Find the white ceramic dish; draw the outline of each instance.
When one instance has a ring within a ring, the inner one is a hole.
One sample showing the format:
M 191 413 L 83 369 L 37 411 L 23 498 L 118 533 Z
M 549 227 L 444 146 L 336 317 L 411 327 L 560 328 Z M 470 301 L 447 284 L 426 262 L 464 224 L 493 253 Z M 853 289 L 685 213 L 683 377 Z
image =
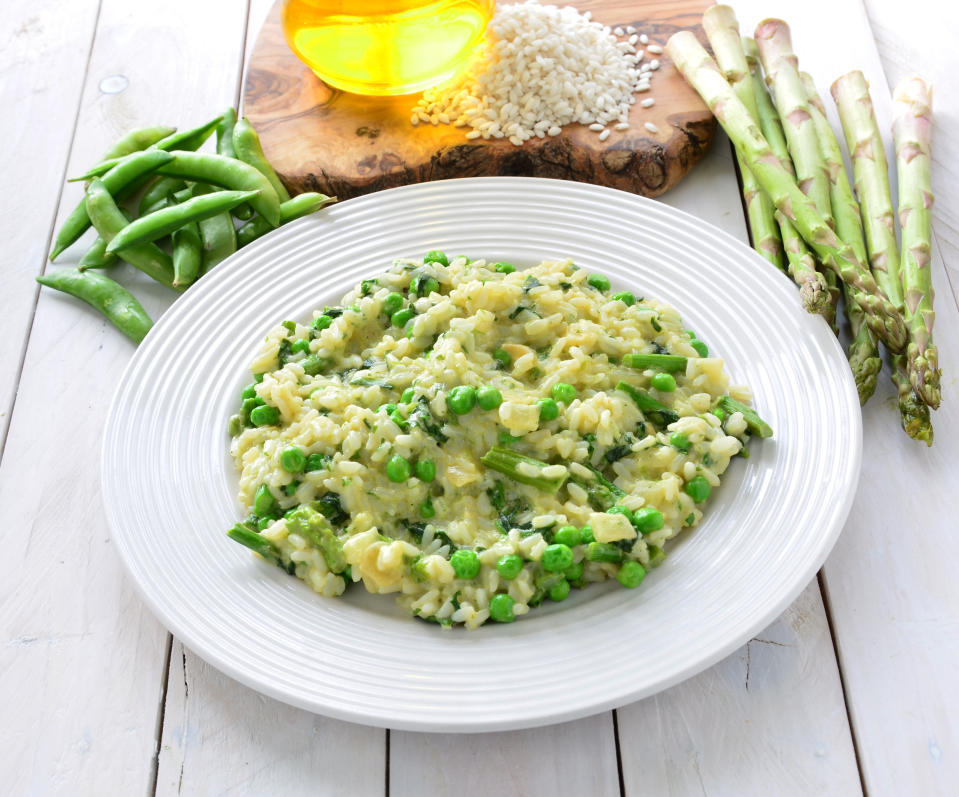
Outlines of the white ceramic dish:
M 239 252 L 180 298 L 141 344 L 117 390 L 104 437 L 103 495 L 118 551 L 144 600 L 173 633 L 206 661 L 256 690 L 303 708 L 350 721 L 405 729 L 459 732 L 519 728 L 572 719 L 640 699 L 687 678 L 726 656 L 775 619 L 815 575 L 842 528 L 853 498 L 861 460 L 861 419 L 855 387 L 840 346 L 824 322 L 801 311 L 794 285 L 747 247 L 697 219 L 655 201 L 592 185 L 526 178 L 478 178 L 413 185 L 351 200 L 283 228 Z M 432 248 L 528 266 L 550 257 L 572 257 L 580 266 L 608 274 L 614 286 L 667 301 L 726 364 L 734 382 L 751 385 L 757 410 L 775 429 L 774 439 L 752 443 L 750 459 L 733 461 L 700 526 L 671 545 L 667 561 L 635 591 L 614 584 L 589 587 L 562 603 L 535 610 L 512 625 L 448 631 L 406 617 L 388 596 L 368 596 L 357 584 L 341 599 L 325 599 L 228 539 L 224 532 L 241 516 L 225 427 L 266 330 L 285 318 L 309 319 L 312 308 L 333 302 L 361 278 L 379 272 L 397 256 L 421 256 Z

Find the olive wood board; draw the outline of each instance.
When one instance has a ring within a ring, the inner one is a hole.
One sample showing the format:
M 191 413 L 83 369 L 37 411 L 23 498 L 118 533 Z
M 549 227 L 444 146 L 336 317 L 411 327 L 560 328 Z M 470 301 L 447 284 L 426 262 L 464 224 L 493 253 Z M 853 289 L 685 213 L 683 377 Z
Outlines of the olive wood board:
M 411 110 L 420 96 L 364 97 L 328 87 L 287 46 L 281 27 L 281 2 L 276 3 L 263 25 L 250 56 L 243 93 L 243 112 L 259 132 L 265 154 L 291 192 L 318 191 L 344 199 L 405 184 L 458 177 L 501 175 L 549 177 L 604 185 L 654 197 L 674 186 L 704 154 L 715 131 L 715 119 L 665 55 L 647 53 L 645 62 L 657 57 L 661 64 L 652 79 L 652 91 L 637 94 L 629 118 L 629 130 L 611 130 L 606 142 L 584 125 L 567 125 L 556 137 L 534 138 L 517 147 L 505 139 L 465 139 L 468 128 L 410 123 Z M 661 47 L 676 30 L 693 29 L 704 40 L 699 20 L 711 0 L 581 0 L 575 7 L 612 28 L 631 26 Z M 647 109 L 639 103 L 649 96 L 656 102 Z M 659 132 L 649 132 L 644 123 L 651 122 Z

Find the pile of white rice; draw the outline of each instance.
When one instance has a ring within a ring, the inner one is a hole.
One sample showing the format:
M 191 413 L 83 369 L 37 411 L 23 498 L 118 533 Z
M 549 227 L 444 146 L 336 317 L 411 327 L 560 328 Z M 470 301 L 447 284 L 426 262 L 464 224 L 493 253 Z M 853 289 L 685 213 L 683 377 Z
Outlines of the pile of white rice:
M 655 55 L 663 51 L 656 43 L 643 48 L 648 39 L 631 28 L 611 30 L 571 7 L 542 6 L 535 2 L 498 6 L 488 27 L 486 40 L 479 46 L 464 74 L 452 81 L 426 91 L 412 111 L 411 123 L 449 124 L 470 128 L 465 138 L 506 138 L 517 147 L 533 137 L 557 136 L 565 124 L 578 123 L 591 126 L 604 141 L 610 134 L 608 124 L 619 130 L 627 129 L 630 107 L 635 103 L 634 92 L 648 92 L 653 72 L 660 66 L 656 57 L 642 63 L 646 50 Z M 648 108 L 653 102 L 651 97 L 642 103 Z M 655 125 L 646 128 L 655 133 Z
M 619 296 L 570 262 L 546 262 L 524 272 L 458 257 L 447 264 L 405 260 L 346 294 L 339 307 L 316 312 L 320 325 L 286 322 L 272 331 L 252 367 L 257 401 L 278 409 L 277 423 L 238 429 L 230 450 L 240 474 L 240 501 L 252 511 L 257 492 L 267 490 L 275 503 L 272 515 L 246 521 L 274 545 L 285 567 L 322 595 L 336 596 L 355 581 L 374 593 L 397 593 L 401 605 L 420 618 L 475 628 L 487 620 L 493 595 L 508 594 L 517 617 L 544 599 L 545 584 L 564 576 L 545 572 L 540 560 L 557 528 L 592 526 L 597 541 L 617 544 L 625 560 L 655 567 L 669 538 L 700 522 L 703 507 L 683 489 L 694 478 L 718 487 L 720 475 L 742 449 L 746 425 L 740 412 L 724 419 L 710 411 L 724 393 L 746 402 L 748 390 L 730 386 L 720 358 L 699 356 L 675 309 L 648 298 Z M 289 528 L 284 513 L 317 500 L 342 509 L 329 522 L 345 558 L 337 570 L 318 546 Z M 480 461 L 492 447 L 505 445 L 569 478 L 556 493 L 506 478 Z M 662 514 L 662 527 L 638 534 L 625 519 L 597 507 L 586 491 L 601 478 L 621 489 L 617 503 L 632 512 L 651 506 Z M 649 387 L 654 373 L 622 365 L 624 354 L 666 352 L 688 358 L 685 372 L 675 373 L 676 389 L 665 393 Z M 454 414 L 447 401 L 456 386 L 496 387 L 503 400 L 497 408 Z M 616 576 L 620 565 L 587 559 L 587 544 L 573 546 L 576 576 L 566 574 L 574 588 Z M 667 426 L 651 421 L 617 385 L 621 380 L 649 392 L 679 417 Z M 394 457 L 435 462 L 435 480 L 412 476 L 399 484 L 388 478 L 386 464 Z M 281 467 L 281 454 L 291 446 L 323 459 L 323 466 L 294 474 Z M 554 419 L 541 417 L 538 404 L 560 382 L 577 389 Z M 460 547 L 476 553 L 481 566 L 475 578 L 457 578 L 449 558 Z M 401 329 L 382 309 L 397 292 L 414 315 Z M 502 556 L 522 557 L 522 572 L 506 580 L 496 567 Z M 320 373 L 307 374 L 307 357 L 325 364 Z M 674 432 L 686 436 L 689 450 L 675 447 Z M 428 295 L 417 295 L 412 285 L 429 285 Z

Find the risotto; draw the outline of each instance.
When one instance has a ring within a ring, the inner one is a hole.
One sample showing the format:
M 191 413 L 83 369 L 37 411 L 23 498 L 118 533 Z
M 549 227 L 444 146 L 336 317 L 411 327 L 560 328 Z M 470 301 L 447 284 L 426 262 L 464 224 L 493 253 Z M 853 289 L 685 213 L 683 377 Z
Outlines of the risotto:
M 773 432 L 748 405 L 748 389 L 730 386 L 722 363 L 682 323 L 675 309 L 650 298 L 611 290 L 607 277 L 580 269 L 570 261 L 548 261 L 529 269 L 430 252 L 423 260 L 397 260 L 387 272 L 363 281 L 335 306 L 316 311 L 310 325 L 287 320 L 270 332 L 251 368 L 255 380 L 242 392 L 240 412 L 230 420 L 231 452 L 239 473 L 239 499 L 250 514 L 228 534 L 327 597 L 361 584 L 372 593 L 395 593 L 401 605 L 420 620 L 476 628 L 488 619 L 508 623 L 546 600 L 563 601 L 572 589 L 612 578 L 633 589 L 666 557 L 665 542 L 700 522 L 704 506 L 733 457 L 744 454 L 748 435 L 768 436 Z

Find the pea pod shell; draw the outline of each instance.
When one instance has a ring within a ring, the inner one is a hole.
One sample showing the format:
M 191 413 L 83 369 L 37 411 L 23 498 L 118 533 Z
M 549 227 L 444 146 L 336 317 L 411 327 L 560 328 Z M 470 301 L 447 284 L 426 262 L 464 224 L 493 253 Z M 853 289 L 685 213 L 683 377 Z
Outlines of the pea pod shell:
M 207 195 L 195 197 L 179 204 L 164 208 L 135 220 L 115 235 L 107 246 L 106 252 L 115 252 L 135 245 L 157 240 L 187 224 L 200 221 L 229 210 L 244 201 L 255 201 L 258 191 L 219 191 Z
M 304 192 L 281 204 L 281 225 L 316 211 L 328 204 L 336 201 L 336 197 L 330 197 L 324 194 L 311 192 Z M 237 230 L 238 243 L 241 247 L 255 240 L 273 229 L 263 218 L 255 218 Z
M 221 120 L 217 126 L 216 131 L 216 150 L 218 154 L 228 157 L 237 157 L 233 145 L 233 133 L 237 118 L 236 112 L 234 108 L 230 107 L 222 115 Z
M 173 159 L 159 168 L 158 173 L 178 177 L 197 182 L 211 183 L 234 191 L 256 191 L 260 193 L 249 200 L 256 211 L 275 227 L 280 224 L 280 202 L 275 190 L 268 180 L 257 170 L 244 162 L 220 155 L 179 151 L 174 151 Z
M 189 223 L 172 232 L 172 252 L 174 272 L 174 287 L 187 287 L 197 278 L 202 262 L 202 243 L 197 223 Z
M 98 233 L 108 243 L 130 223 L 118 207 L 101 180 L 95 179 L 87 191 L 86 202 L 90 217 Z M 148 243 L 129 248 L 120 253 L 121 258 L 159 282 L 172 288 L 174 277 L 172 259 L 154 244 Z
M 121 285 L 108 277 L 96 272 L 81 272 L 76 269 L 66 268 L 57 270 L 49 274 L 37 276 L 36 280 L 41 284 L 69 294 L 89 304 L 100 312 L 115 326 L 137 344 L 142 341 L 152 326 L 153 322 L 137 299 Z
M 205 274 L 220 262 L 237 250 L 237 235 L 232 216 L 228 211 L 209 218 L 198 223 L 202 244 L 202 257 L 201 274 Z M 202 183 L 195 183 L 192 190 L 196 197 L 210 193 L 214 190 L 209 185 Z
M 258 134 L 248 119 L 244 117 L 235 123 L 233 134 L 233 147 L 237 157 L 255 168 L 268 179 L 274 188 L 281 203 L 290 200 L 289 193 L 264 154 Z
M 159 166 L 173 161 L 174 157 L 171 153 L 155 150 L 146 150 L 127 156 L 103 176 L 102 183 L 105 189 L 114 196 L 138 177 L 156 171 Z M 84 233 L 91 224 L 84 199 L 71 211 L 58 232 L 50 258 L 53 260 Z
M 113 254 L 105 254 L 106 242 L 102 237 L 98 237 L 95 241 L 83 256 L 77 266 L 78 271 L 83 272 L 89 269 L 105 268 L 113 265 L 117 263 L 117 256 Z
M 186 185 L 182 179 L 173 177 L 163 177 L 156 180 L 154 184 L 146 190 L 140 199 L 138 210 L 138 215 L 144 215 L 164 201 L 169 196 L 179 190 L 183 189 Z
M 160 126 L 153 126 L 132 130 L 117 140 L 101 157 L 101 162 L 124 157 L 135 152 L 144 150 L 154 145 L 158 142 L 173 135 L 176 131 L 176 127 Z

